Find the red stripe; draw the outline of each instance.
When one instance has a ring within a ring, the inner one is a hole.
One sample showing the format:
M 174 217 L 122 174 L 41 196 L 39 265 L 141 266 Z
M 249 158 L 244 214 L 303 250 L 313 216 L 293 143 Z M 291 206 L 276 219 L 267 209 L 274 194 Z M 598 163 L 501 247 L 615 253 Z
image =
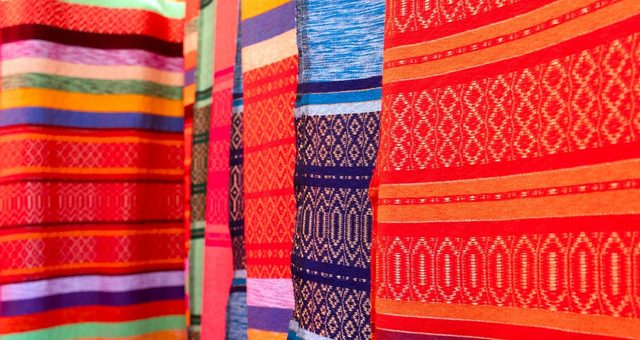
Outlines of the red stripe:
M 469 236 L 539 234 L 554 233 L 624 231 L 637 231 L 640 226 L 640 215 L 609 215 L 605 216 L 583 216 L 556 218 L 547 218 L 500 221 L 447 222 L 413 223 L 384 223 L 378 222 L 376 234 L 382 236 L 418 237 L 441 236 Z
M 388 49 L 399 46 L 419 43 L 432 40 L 470 30 L 515 17 L 524 13 L 532 11 L 556 0 L 537 0 L 535 1 L 524 1 L 492 10 L 484 13 L 468 17 L 464 19 L 425 29 L 397 34 L 392 37 L 386 36 L 385 43 L 384 49 Z M 388 9 L 387 16 L 389 20 L 391 17 L 391 10 Z
M 293 187 L 288 188 L 278 189 L 277 189 L 258 192 L 246 192 L 244 195 L 245 200 L 248 199 L 253 199 L 266 198 L 274 196 L 293 196 L 294 194 Z
M 113 222 L 108 221 L 104 222 L 98 222 L 71 224 L 66 224 L 62 221 L 60 225 L 52 226 L 42 226 L 38 225 L 22 227 L 18 227 L 0 228 L 0 236 L 37 233 L 56 232 L 82 231 L 88 233 L 92 231 L 137 230 L 168 229 L 180 228 L 184 225 L 177 219 L 175 220 L 163 220 L 135 221 Z
M 614 337 L 573 332 L 569 330 L 560 330 L 536 327 L 475 321 L 443 319 L 433 318 L 419 318 L 379 314 L 374 317 L 376 321 L 375 326 L 380 328 L 428 334 L 465 336 L 486 337 L 491 338 L 514 339 L 520 338 L 527 339 L 548 339 L 569 338 L 592 339 L 619 339 Z
M 479 178 L 494 177 L 532 172 L 553 170 L 636 158 L 640 156 L 640 143 L 620 144 L 562 154 L 505 162 L 469 166 L 409 171 L 386 171 L 378 174 L 380 184 L 415 183 L 421 183 Z
M 480 74 L 486 78 L 536 65 L 582 51 L 617 38 L 627 36 L 637 31 L 637 25 L 640 15 L 638 15 L 606 27 L 535 52 L 497 62 L 449 73 L 416 79 L 403 80 L 391 83 L 384 84 L 384 95 L 405 92 L 408 88 L 416 90 L 431 89 L 463 83 L 478 79 Z
M 173 42 L 181 42 L 183 38 L 183 21 L 179 19 L 169 19 L 159 14 L 143 10 L 106 8 L 102 7 L 71 4 L 55 0 L 32 0 L 30 1 L 0 1 L 0 27 L 7 27 L 22 24 L 40 24 L 54 26 L 66 29 L 106 34 L 136 34 L 145 35 Z
M 180 315 L 184 313 L 184 300 L 174 300 L 172 301 L 155 302 L 129 306 L 117 306 L 113 307 L 101 306 L 92 306 L 68 308 L 23 316 L 15 317 L 0 318 L 0 334 L 5 334 L 30 331 L 45 328 L 69 324 L 87 322 L 124 322 L 161 316 Z
M 184 136 L 180 133 L 156 131 L 151 131 L 127 129 L 108 129 L 104 130 L 98 129 L 87 129 L 45 126 L 29 125 L 15 125 L 0 128 L 0 136 L 22 133 L 38 133 L 56 136 L 87 137 L 134 137 L 150 139 L 160 141 L 182 141 Z

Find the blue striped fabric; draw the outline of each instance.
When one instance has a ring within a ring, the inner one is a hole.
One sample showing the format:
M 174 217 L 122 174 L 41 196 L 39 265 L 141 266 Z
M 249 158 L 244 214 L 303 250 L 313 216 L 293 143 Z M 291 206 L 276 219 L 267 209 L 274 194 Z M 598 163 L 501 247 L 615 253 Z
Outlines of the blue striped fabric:
M 295 300 L 295 309 L 288 335 L 289 339 L 370 339 L 370 271 L 371 209 L 368 192 L 378 146 L 379 113 L 381 109 L 382 44 L 384 17 L 384 1 L 366 1 L 340 0 L 334 1 L 302 0 L 297 3 L 297 33 L 300 63 L 298 93 L 296 103 L 297 155 L 295 182 L 297 217 L 292 260 Z

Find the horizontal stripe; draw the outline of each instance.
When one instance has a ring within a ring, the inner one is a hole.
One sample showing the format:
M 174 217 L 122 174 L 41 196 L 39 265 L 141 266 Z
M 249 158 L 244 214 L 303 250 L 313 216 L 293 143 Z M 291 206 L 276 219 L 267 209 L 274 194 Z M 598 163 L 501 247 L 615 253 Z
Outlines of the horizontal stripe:
M 24 300 L 8 301 L 0 302 L 0 317 L 19 316 L 73 307 L 97 305 L 106 306 L 124 306 L 164 300 L 183 300 L 185 293 L 185 286 L 178 286 L 168 287 L 149 288 L 138 290 L 115 292 L 104 292 L 98 291 L 69 293 Z
M 370 274 L 369 268 L 365 269 L 324 263 L 322 263 L 292 256 L 292 274 L 296 277 L 304 279 L 306 281 L 311 281 L 331 286 L 363 291 L 369 291 L 371 287 L 369 282 Z
M 287 333 L 289 322 L 291 319 L 293 313 L 292 309 L 257 307 L 249 305 L 247 308 L 248 327 L 252 329 L 257 329 L 275 332 L 282 332 Z
M 66 237 L 86 237 L 90 235 L 92 237 L 104 237 L 130 235 L 143 235 L 147 234 L 151 235 L 174 234 L 178 234 L 183 232 L 183 230 L 178 228 L 151 229 L 107 230 L 89 230 L 84 228 L 81 230 L 51 231 L 42 234 L 40 231 L 33 231 L 25 230 L 24 232 L 11 235 L 0 235 L 0 242 L 14 241 L 18 240 L 35 239 L 57 238 Z
M 255 329 L 253 329 L 249 328 L 247 331 L 248 339 L 258 339 L 281 340 L 286 340 L 287 338 L 287 333 L 285 332 L 274 332 Z M 246 2 L 245 0 L 243 3 Z
M 181 147 L 184 142 L 180 140 L 157 139 L 147 138 L 135 135 L 127 136 L 123 134 L 119 136 L 115 136 L 106 134 L 92 136 L 88 135 L 68 135 L 55 130 L 48 133 L 41 133 L 29 132 L 21 133 L 21 132 L 2 135 L 0 132 L 0 143 L 5 143 L 26 140 L 40 140 L 66 142 L 81 143 L 98 143 L 96 144 L 109 143 L 117 144 L 121 143 L 144 144 L 154 144 Z M 158 136 L 158 138 L 167 138 L 167 136 Z
M 109 338 L 109 340 L 187 340 L 187 333 L 183 330 L 170 330 L 168 331 L 164 331 L 152 332 L 139 335 L 122 337 Z M 75 340 L 96 340 L 92 336 L 87 338 L 78 338 Z
M 446 74 L 452 72 L 488 64 L 524 55 L 541 50 L 553 45 L 567 41 L 575 37 L 588 34 L 616 22 L 631 18 L 640 12 L 640 1 L 628 0 L 616 3 L 585 16 L 580 17 L 537 34 L 531 35 L 512 42 L 457 56 L 416 65 L 403 66 L 384 70 L 383 79 L 384 84 L 411 79 L 422 78 Z
M 421 333 L 417 333 L 394 331 L 383 329 L 377 327 L 375 330 L 376 335 L 376 339 L 383 340 L 424 340 L 427 334 Z M 435 334 L 431 333 L 432 334 L 428 334 L 428 340 L 446 340 L 479 339 L 483 339 L 485 338 L 472 336 L 471 337 L 459 336 L 455 336 Z
M 567 153 L 560 153 L 547 156 L 516 160 L 505 162 L 498 162 L 468 166 L 408 171 L 380 171 L 378 178 L 380 184 L 416 183 L 458 180 L 515 175 L 525 173 L 591 165 L 599 163 L 612 162 L 640 157 L 640 143 L 626 143 L 622 144 L 612 145 L 591 149 L 579 150 Z
M 375 307 L 378 314 L 399 315 L 411 317 L 425 317 L 458 320 L 463 320 L 499 323 L 564 330 L 571 332 L 627 338 L 633 338 L 640 333 L 640 320 L 632 318 L 613 317 L 602 315 L 570 313 L 538 309 L 483 305 L 451 304 L 397 301 L 377 298 Z
M 601 216 L 579 216 L 548 218 L 538 218 L 515 220 L 493 221 L 474 221 L 405 223 L 377 223 L 376 234 L 382 236 L 420 237 L 437 236 L 474 236 L 538 234 L 561 233 L 632 231 L 637 230 L 640 225 L 640 215 L 605 215 Z
M 179 57 L 171 57 L 161 56 L 154 53 L 142 50 L 125 49 L 111 50 L 107 50 L 75 46 L 69 46 L 41 40 L 27 40 L 0 45 L 0 50 L 3 61 L 21 58 L 44 58 L 66 62 L 90 65 L 117 66 L 144 66 L 166 71 L 183 72 L 183 58 Z
M 259 2 L 247 1 L 241 1 L 241 19 L 244 20 L 248 19 L 269 11 L 277 7 L 292 1 L 290 0 L 263 0 Z
M 284 33 L 265 41 L 260 42 L 247 47 L 242 47 L 242 67 L 243 73 L 246 73 L 261 67 L 269 65 L 293 56 L 297 55 L 296 30 L 292 29 Z
M 7 77 L 27 73 L 41 73 L 66 77 L 89 79 L 112 80 L 133 80 L 151 82 L 171 86 L 182 86 L 183 82 L 183 74 L 179 72 L 169 72 L 143 66 L 106 66 L 88 65 L 64 62 L 43 58 L 22 58 L 11 60 L 3 60 L 3 77 Z
M 182 100 L 182 88 L 178 87 L 172 87 L 143 81 L 133 80 L 98 80 L 82 78 L 75 78 L 44 74 L 33 73 L 11 76 L 7 76 L 3 78 L 3 91 L 15 90 L 22 88 L 32 88 L 47 89 L 90 94 L 133 94 L 150 96 L 168 99 Z
M 449 181 L 421 183 L 389 184 L 383 184 L 378 187 L 378 199 L 389 198 L 396 199 L 446 195 L 449 196 L 469 194 L 490 194 L 508 191 L 541 188 L 548 188 L 595 183 L 603 183 L 611 181 L 624 180 L 640 175 L 640 159 L 630 159 L 599 164 L 587 165 L 575 167 L 487 178 L 453 180 Z
M 3 37 L 3 44 L 15 42 L 23 40 L 44 40 L 61 44 L 79 46 L 100 49 L 139 49 L 170 57 L 182 57 L 183 53 L 183 47 L 181 43 L 175 43 L 143 35 L 121 34 L 110 34 L 75 31 L 53 26 L 33 24 L 28 24 L 2 28 L 0 33 Z
M 18 300 L 32 299 L 55 295 L 92 291 L 109 292 L 121 292 L 169 286 L 179 286 L 184 285 L 184 273 L 181 271 L 167 271 L 163 272 L 158 272 L 117 276 L 107 276 L 93 275 L 69 277 L 19 283 L 6 284 L 0 287 L 0 301 L 4 302 Z
M 376 327 L 388 330 L 399 330 L 425 334 L 469 336 L 485 338 L 510 339 L 524 338 L 527 339 L 542 339 L 546 338 L 553 339 L 575 338 L 586 339 L 616 339 L 618 338 L 583 333 L 575 332 L 568 330 L 555 329 L 533 326 L 526 326 L 498 323 L 494 323 L 471 320 L 467 321 L 459 320 L 436 318 L 416 318 L 392 315 L 379 314 L 375 315 Z
M 354 114 L 366 112 L 380 112 L 382 107 L 382 100 L 371 100 L 373 101 L 349 103 L 328 104 L 320 105 L 308 105 L 295 108 L 295 116 L 296 118 L 304 116 L 319 116 L 347 114 Z
M 356 166 L 352 167 L 346 166 L 319 166 L 305 165 L 298 163 L 295 168 L 296 174 L 328 175 L 331 176 L 342 176 L 346 177 L 355 176 L 364 176 L 368 177 L 372 175 L 372 172 L 374 168 L 373 166 Z
M 345 279 L 359 279 L 369 281 L 371 273 L 369 268 L 361 268 L 350 266 L 314 261 L 293 255 L 291 257 L 293 265 L 306 269 L 327 274 L 330 277 L 341 277 Z
M 502 36 L 535 26 L 547 20 L 555 18 L 561 15 L 594 3 L 594 0 L 558 0 L 550 3 L 523 14 L 507 18 L 499 22 L 469 30 L 437 39 L 417 44 L 396 47 L 387 49 L 384 53 L 385 59 L 385 63 L 395 60 L 414 57 L 421 56 L 453 49 L 457 47 L 480 42 L 487 39 L 498 36 Z
M 146 333 L 167 330 L 176 330 L 185 328 L 185 319 L 183 315 L 173 315 L 140 320 L 114 323 L 112 322 L 87 322 L 60 326 L 27 332 L 10 334 L 3 335 L 3 340 L 37 340 L 66 339 L 88 337 L 94 337 L 99 334 L 102 337 L 123 337 L 134 336 Z
M 23 1 L 0 1 L 0 26 L 5 27 L 35 23 L 50 26 L 54 26 L 76 31 L 90 32 L 104 34 L 136 34 L 150 36 L 169 41 L 178 42 L 183 41 L 183 20 L 167 18 L 149 11 L 114 10 L 110 8 L 91 6 L 84 6 L 66 3 L 58 0 L 30 0 L 29 6 L 25 6 Z M 51 15 L 51 13 L 64 14 L 64 20 L 58 15 Z M 14 13 L 21 13 L 15 16 Z
M 126 0 L 110 0 L 106 2 L 102 0 L 60 0 L 65 2 L 83 5 L 106 7 L 116 9 L 131 9 L 151 11 L 162 15 L 166 17 L 179 19 L 185 17 L 185 7 L 186 5 L 184 1 L 166 0 L 138 0 L 134 1 Z
M 315 105 L 322 105 L 344 103 L 366 102 L 376 100 L 380 100 L 382 91 L 379 87 L 378 89 L 374 89 L 346 92 L 340 92 L 317 94 L 306 94 L 299 96 L 296 100 L 296 106 Z
M 241 25 L 242 34 L 241 35 L 241 42 L 243 48 L 276 36 L 295 28 L 295 14 L 296 6 L 294 1 L 289 1 L 273 9 L 243 21 Z
M 381 87 L 382 81 L 382 77 L 378 76 L 368 78 L 338 81 L 324 82 L 319 82 L 299 83 L 297 94 L 314 93 L 322 93 L 331 92 L 350 91 L 361 90 Z
M 587 194 L 581 194 L 521 199 L 516 202 L 510 201 L 495 201 L 471 203 L 412 205 L 382 205 L 377 207 L 377 213 L 378 221 L 382 223 L 399 222 L 444 221 L 463 221 L 484 220 L 488 221 L 577 216 L 615 215 L 640 213 L 640 189 L 604 192 L 595 192 Z
M 288 340 L 330 340 L 330 338 L 324 337 L 316 334 L 310 331 L 301 328 L 298 322 L 292 319 L 289 325 Z
M 179 176 L 184 174 L 184 169 L 162 169 L 126 167 L 69 167 L 42 167 L 35 166 L 31 167 L 20 167 L 4 168 L 0 169 L 0 177 L 38 175 L 59 174 L 72 175 L 70 174 L 85 175 L 156 175 Z
M 247 289 L 248 293 L 247 298 L 247 303 L 249 306 L 266 307 L 274 307 L 286 309 L 293 309 L 294 307 L 293 284 L 290 278 L 276 279 L 266 279 L 249 277 L 247 280 Z
M 66 110 L 58 110 L 35 107 L 25 107 L 13 109 L 0 110 L 0 127 L 13 126 L 27 124 L 43 125 L 74 128 L 126 129 L 130 128 L 137 129 L 176 132 L 182 132 L 184 123 L 182 117 L 171 117 L 130 112 L 110 112 L 100 113 L 82 112 Z
M 427 41 L 434 40 L 462 32 L 469 31 L 476 28 L 484 26 L 489 26 L 501 21 L 522 15 L 535 9 L 558 0 L 537 0 L 535 1 L 515 1 L 500 7 L 492 7 L 490 11 L 469 16 L 452 21 L 442 23 L 441 25 L 432 27 L 438 29 L 418 30 L 409 30 L 404 33 L 400 33 L 396 32 L 393 38 L 390 37 L 385 40 L 385 46 L 387 50 L 399 46 L 413 44 L 418 44 Z
M 183 105 L 181 100 L 171 100 L 139 95 L 110 95 L 88 94 L 71 93 L 57 90 L 39 89 L 20 89 L 0 92 L 0 98 L 4 109 L 10 109 L 22 107 L 43 107 L 60 110 L 86 111 L 89 112 L 141 112 L 173 117 L 181 117 L 183 114 Z
M 5 270 L 0 277 L 0 283 L 15 282 L 17 276 L 22 276 L 35 275 L 33 279 L 40 279 L 44 277 L 63 276 L 79 275 L 81 273 L 93 274 L 96 273 L 102 274 L 109 273 L 116 275 L 120 273 L 129 273 L 139 271 L 146 268 L 150 271 L 160 269 L 173 269 L 171 265 L 184 265 L 184 258 L 171 258 L 167 259 L 121 262 L 99 262 L 77 263 L 68 263 L 57 265 L 50 265 L 41 267 L 23 268 Z M 121 269 L 125 271 L 117 271 Z
M 334 176 L 328 175 L 323 176 L 302 174 L 296 173 L 294 177 L 294 186 L 302 186 L 324 188 L 334 188 L 357 189 L 368 189 L 371 181 L 371 177 L 357 177 L 345 176 L 342 178 L 334 178 Z M 2 173 L 0 169 L 0 174 Z

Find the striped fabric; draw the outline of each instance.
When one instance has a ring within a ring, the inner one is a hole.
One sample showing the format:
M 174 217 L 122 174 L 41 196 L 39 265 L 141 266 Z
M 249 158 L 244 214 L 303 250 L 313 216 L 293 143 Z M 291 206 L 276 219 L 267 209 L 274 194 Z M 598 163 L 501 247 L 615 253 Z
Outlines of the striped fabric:
M 640 333 L 640 261 L 640 192 L 638 188 L 640 169 L 640 77 L 640 2 L 632 0 L 448 1 L 387 0 L 385 39 L 381 141 L 374 188 L 375 209 L 374 256 L 374 332 L 376 339 L 419 339 L 429 336 L 482 338 L 577 338 L 586 339 L 637 338 Z
M 191 339 L 200 339 L 202 306 L 205 213 L 207 176 L 207 163 L 213 75 L 213 59 L 215 15 L 216 3 L 212 1 L 202 1 L 196 0 L 194 4 L 188 2 L 188 15 L 193 5 L 196 17 L 186 23 L 185 42 L 197 39 L 197 45 L 195 53 L 191 52 L 185 54 L 187 62 L 195 60 L 195 68 L 188 70 L 185 76 L 185 84 L 192 79 L 195 83 L 195 96 L 193 105 L 191 109 L 192 116 L 191 135 L 191 153 L 190 174 L 190 195 L 189 214 L 190 220 L 189 263 L 187 276 L 189 280 L 189 333 Z M 185 123 L 185 136 L 189 135 L 189 126 Z M 185 91 L 185 95 L 194 95 L 192 91 Z
M 232 118 L 230 152 L 229 213 L 229 225 L 232 243 L 234 277 L 230 293 L 227 314 L 227 339 L 247 339 L 246 273 L 246 255 L 244 241 L 244 222 L 243 147 L 243 136 L 242 121 L 243 103 L 242 82 L 241 25 L 239 20 L 238 25 L 238 36 L 236 40 L 236 59 L 234 67 L 234 77 Z
M 202 339 L 224 339 L 226 332 L 226 313 L 233 276 L 233 258 L 229 222 L 230 149 L 232 117 L 232 99 L 239 5 L 237 0 L 218 0 L 216 4 L 215 40 L 212 97 L 212 105 L 210 121 L 207 179 L 204 273 L 202 331 Z
M 381 104 L 382 47 L 384 22 L 384 1 L 339 0 L 335 1 L 313 0 L 298 0 L 297 5 L 297 35 L 300 61 L 298 93 L 296 105 L 297 157 L 295 173 L 297 214 L 292 263 L 295 298 L 295 311 L 289 334 L 289 339 L 367 339 L 371 337 L 369 312 L 370 306 L 370 269 L 371 209 L 368 191 L 378 146 L 378 129 Z
M 124 1 L 99 1 L 9 0 L 0 2 L 0 307 L 0 336 L 3 340 L 88 338 L 97 336 L 124 339 L 185 339 L 183 159 L 183 34 L 184 2 L 164 0 Z
M 242 35 L 243 113 L 244 208 L 245 244 L 246 249 L 248 334 L 249 339 L 285 339 L 294 304 L 291 279 L 290 256 L 295 215 L 295 202 L 293 192 L 293 174 L 295 163 L 294 103 L 297 80 L 297 53 L 295 35 L 295 2 L 278 0 L 250 1 L 241 1 Z

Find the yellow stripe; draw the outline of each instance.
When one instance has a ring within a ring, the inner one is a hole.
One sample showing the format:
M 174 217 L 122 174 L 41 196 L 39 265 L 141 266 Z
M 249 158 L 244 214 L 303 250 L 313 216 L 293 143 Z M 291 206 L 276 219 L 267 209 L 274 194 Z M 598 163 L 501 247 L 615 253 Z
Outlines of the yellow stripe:
M 161 140 L 146 138 L 131 136 L 109 136 L 99 137 L 77 136 L 65 136 L 36 133 L 19 133 L 4 136 L 0 136 L 0 143 L 5 143 L 23 140 L 43 140 L 69 142 L 82 143 L 134 143 L 136 144 L 143 143 L 176 146 L 182 146 L 184 142 L 181 140 Z
M 418 44 L 401 46 L 389 49 L 385 51 L 385 62 L 401 59 L 422 56 L 463 46 L 520 31 L 538 24 L 545 21 L 558 17 L 564 14 L 586 6 L 594 2 L 594 0 L 559 0 L 530 12 L 490 25 L 480 27 L 476 29 L 466 31 L 434 40 Z
M 471 194 L 486 194 L 540 188 L 553 188 L 563 186 L 570 186 L 588 183 L 600 183 L 609 181 L 635 179 L 640 175 L 640 159 L 635 159 L 615 162 L 571 168 L 499 177 L 438 182 L 380 185 L 379 192 L 379 198 L 416 198 L 434 196 L 445 196 Z
M 248 19 L 259 15 L 269 11 L 286 3 L 293 0 L 262 0 L 260 1 L 241 1 L 241 16 L 242 20 Z
M 0 242 L 16 241 L 20 240 L 35 239 L 33 238 L 41 239 L 63 237 L 114 237 L 126 235 L 167 234 L 179 234 L 184 232 L 184 228 L 164 228 L 162 229 L 133 229 L 111 230 L 93 230 L 89 229 L 41 233 L 25 233 L 13 235 L 8 235 L 0 236 Z
M 379 314 L 396 315 L 414 317 L 425 317 L 486 322 L 509 324 L 565 330 L 589 334 L 595 334 L 614 337 L 635 338 L 640 334 L 640 319 L 607 316 L 601 315 L 562 312 L 537 309 L 480 305 L 429 303 L 419 302 L 397 301 L 377 298 L 376 303 L 376 310 Z
M 429 62 L 386 69 L 383 75 L 383 82 L 386 84 L 398 81 L 424 78 L 449 73 L 513 58 L 543 49 L 604 27 L 629 18 L 640 13 L 640 1 L 634 0 L 627 0 L 612 5 L 605 8 L 544 31 L 512 42 L 499 45 L 490 48 Z
M 455 203 L 403 205 L 378 205 L 378 220 L 383 223 L 388 222 L 426 222 L 449 221 L 488 221 L 559 217 L 580 216 L 615 215 L 640 213 L 640 189 L 609 191 L 584 194 L 578 194 L 497 201 L 491 201 Z
M 6 270 L 2 270 L 2 276 L 21 275 L 44 272 L 63 269 L 81 269 L 94 267 L 107 268 L 123 268 L 141 265 L 151 265 L 164 264 L 168 265 L 185 263 L 183 258 L 178 258 L 176 259 L 170 259 L 156 260 L 132 262 L 113 263 L 107 262 L 80 263 L 68 264 L 53 266 L 26 268 Z
M 147 96 L 137 95 L 112 95 L 84 94 L 45 89 L 35 89 L 27 88 L 0 92 L 0 104 L 2 109 L 7 109 L 23 107 L 45 107 L 54 109 L 67 110 L 97 112 L 135 112 L 156 114 L 164 116 L 182 117 L 183 113 L 183 104 L 181 100 L 171 100 Z
M 136 174 L 159 175 L 183 175 L 183 169 L 160 169 L 138 168 L 100 168 L 64 167 L 57 168 L 43 167 L 15 167 L 13 168 L 6 168 L 0 169 L 0 177 L 27 174 L 100 174 L 98 175 L 115 174 L 120 175 L 124 174 L 131 175 Z

